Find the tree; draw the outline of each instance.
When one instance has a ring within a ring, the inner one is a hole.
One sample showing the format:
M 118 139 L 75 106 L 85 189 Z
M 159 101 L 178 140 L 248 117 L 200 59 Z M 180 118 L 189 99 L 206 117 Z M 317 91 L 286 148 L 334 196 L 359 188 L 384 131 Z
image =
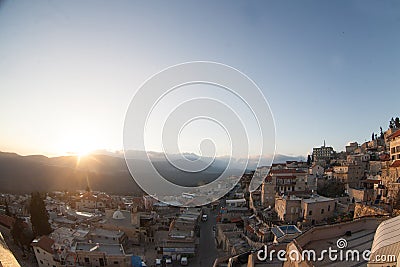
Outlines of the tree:
M 399 117 L 396 117 L 395 121 L 394 119 L 394 124 L 396 128 L 400 128 L 400 121 Z
M 389 128 L 393 129 L 395 126 L 395 122 L 393 118 L 394 117 L 392 117 L 389 123 Z
M 384 139 L 384 134 L 381 126 L 380 129 L 380 138 L 383 139 Z
M 31 216 L 32 229 L 35 235 L 38 236 L 47 235 L 51 233 L 52 231 L 49 221 L 49 217 L 45 207 L 45 204 L 43 199 L 39 193 L 40 192 L 36 192 L 31 194 L 30 210 Z
M 5 215 L 10 216 L 12 215 L 9 209 L 8 203 L 9 202 L 5 201 Z
M 34 238 L 33 234 L 28 227 L 24 226 L 24 223 L 22 219 L 17 217 L 13 223 L 11 230 L 11 235 L 13 239 L 15 244 L 21 249 L 24 256 L 25 256 L 25 250 L 29 251 L 30 245 L 32 241 Z
M 375 136 L 374 131 L 372 134 L 372 140 L 374 140 Z
M 18 218 L 17 217 L 12 225 L 11 231 L 11 235 L 14 241 L 14 243 L 21 247 L 22 241 L 23 223 L 22 219 Z
M 339 181 L 332 179 L 333 180 L 328 180 L 326 181 L 322 180 L 318 181 L 318 185 L 317 190 L 318 194 L 327 197 L 336 197 L 344 195 L 345 191 L 345 184 Z
M 307 158 L 307 165 L 310 166 L 312 162 L 312 159 L 310 155 L 308 155 Z

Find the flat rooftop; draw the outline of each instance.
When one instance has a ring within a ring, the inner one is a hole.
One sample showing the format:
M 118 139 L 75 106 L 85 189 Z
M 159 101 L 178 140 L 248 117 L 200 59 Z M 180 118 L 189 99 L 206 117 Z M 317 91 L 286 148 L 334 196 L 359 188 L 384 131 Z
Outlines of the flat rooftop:
M 309 198 L 304 198 L 303 201 L 307 203 L 322 202 L 330 201 L 334 201 L 334 199 L 321 196 L 317 195 L 315 195 Z
M 125 255 L 124 249 L 123 249 L 122 245 L 118 244 L 108 244 L 84 243 L 78 242 L 76 245 L 75 250 L 76 252 L 80 251 L 91 252 L 101 252 L 105 253 L 109 255 Z
M 315 250 L 318 259 L 321 254 L 321 250 L 328 250 L 330 246 L 334 250 L 338 250 L 337 243 L 338 238 L 343 238 L 347 241 L 347 245 L 343 251 L 343 255 L 345 255 L 346 250 L 358 250 L 360 253 L 360 260 L 351 261 L 351 256 L 348 261 L 344 260 L 340 261 L 339 253 L 334 254 L 338 256 L 338 260 L 334 263 L 341 266 L 366 266 L 368 262 L 363 260 L 362 253 L 365 250 L 370 250 L 374 238 L 375 230 L 361 230 L 356 232 L 352 232 L 352 236 L 339 236 L 334 238 L 315 241 L 312 241 L 302 248 Z M 332 266 L 333 262 L 329 260 L 329 258 L 326 253 L 323 261 L 313 262 L 315 266 Z M 345 258 L 345 256 L 342 257 Z
M 114 237 L 118 238 L 123 236 L 125 232 L 113 230 L 108 230 L 99 228 L 95 228 L 90 234 L 90 235 L 94 235 L 99 236 L 109 237 L 113 238 Z

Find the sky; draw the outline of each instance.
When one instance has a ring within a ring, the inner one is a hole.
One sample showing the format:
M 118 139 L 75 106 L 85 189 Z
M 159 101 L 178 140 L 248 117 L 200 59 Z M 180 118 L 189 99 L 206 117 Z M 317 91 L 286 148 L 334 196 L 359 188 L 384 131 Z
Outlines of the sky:
M 399 103 L 400 89 L 400 2 L 396 1 L 85 1 L 0 1 L 0 151 L 9 151 L 21 154 L 42 154 L 53 156 L 98 149 L 121 150 L 125 114 L 133 96 L 143 82 L 156 73 L 172 65 L 190 61 L 213 61 L 229 65 L 246 74 L 259 86 L 268 102 L 274 117 L 276 130 L 276 153 L 290 155 L 307 155 L 313 147 L 322 145 L 324 140 L 340 152 L 349 141 L 365 142 L 381 125 L 385 130 L 391 117 L 400 115 Z

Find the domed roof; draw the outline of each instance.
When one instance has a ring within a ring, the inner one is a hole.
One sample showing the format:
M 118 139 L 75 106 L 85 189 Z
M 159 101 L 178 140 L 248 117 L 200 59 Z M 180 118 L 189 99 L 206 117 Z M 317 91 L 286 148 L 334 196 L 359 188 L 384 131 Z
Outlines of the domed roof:
M 112 218 L 118 220 L 125 219 L 125 217 L 121 211 L 119 210 L 118 210 L 114 212 Z
M 375 233 L 374 239 L 372 245 L 370 259 L 377 259 L 377 255 L 397 255 L 400 248 L 400 235 L 396 234 L 400 231 L 400 216 L 398 216 L 393 218 L 383 221 L 378 227 Z M 390 261 L 396 259 L 394 258 L 390 259 L 392 260 L 387 259 L 386 263 L 394 261 Z

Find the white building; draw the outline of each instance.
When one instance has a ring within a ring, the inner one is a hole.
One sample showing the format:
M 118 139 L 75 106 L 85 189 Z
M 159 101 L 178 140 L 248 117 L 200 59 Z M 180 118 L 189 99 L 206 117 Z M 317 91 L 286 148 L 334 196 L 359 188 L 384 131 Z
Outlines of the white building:
M 245 207 L 247 202 L 246 201 L 243 197 L 242 199 L 230 199 L 226 200 L 226 206 L 229 207 Z
M 37 262 L 39 267 L 56 267 L 61 266 L 58 264 L 60 263 L 55 261 L 54 256 L 54 251 L 53 246 L 55 242 L 54 240 L 46 236 L 43 236 L 38 239 L 32 240 L 34 241 L 30 244 L 33 248 Z

